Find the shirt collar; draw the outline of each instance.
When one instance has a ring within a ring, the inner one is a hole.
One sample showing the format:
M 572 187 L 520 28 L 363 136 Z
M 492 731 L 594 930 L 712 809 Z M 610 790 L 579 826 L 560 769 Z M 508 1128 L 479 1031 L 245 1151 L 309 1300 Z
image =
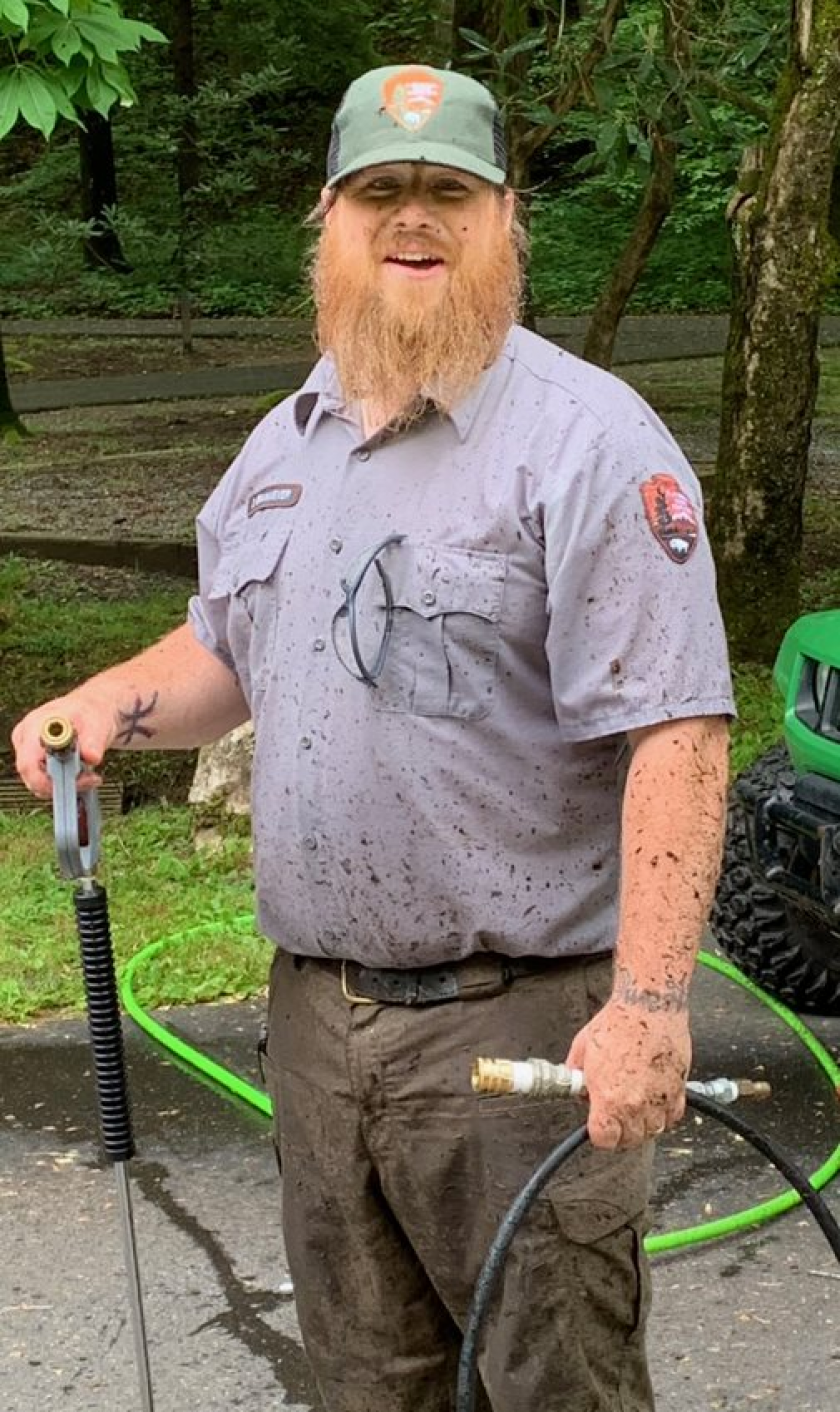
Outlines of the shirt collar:
M 309 440 L 322 416 L 346 412 L 346 405 L 339 385 L 334 363 L 328 354 L 320 358 L 294 399 L 293 415 L 296 427 L 302 437 Z M 511 328 L 499 357 L 481 375 L 477 382 L 448 415 L 461 442 L 466 441 L 491 387 L 504 377 L 504 371 L 513 356 L 512 343 L 515 329 Z
M 299 434 L 308 440 L 323 415 L 336 411 L 343 403 L 332 359 L 327 354 L 319 359 L 293 400 L 293 413 L 295 425 Z

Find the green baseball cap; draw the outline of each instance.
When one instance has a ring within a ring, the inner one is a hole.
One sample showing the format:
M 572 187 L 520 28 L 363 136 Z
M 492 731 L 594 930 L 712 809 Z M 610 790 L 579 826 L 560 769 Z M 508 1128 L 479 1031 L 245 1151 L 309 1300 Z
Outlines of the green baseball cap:
M 361 168 L 392 162 L 425 162 L 459 169 L 498 185 L 505 182 L 507 157 L 501 115 L 493 97 L 483 85 L 463 74 L 419 65 L 397 65 L 370 70 L 349 85 L 334 120 L 327 162 L 327 186 L 333 186 Z

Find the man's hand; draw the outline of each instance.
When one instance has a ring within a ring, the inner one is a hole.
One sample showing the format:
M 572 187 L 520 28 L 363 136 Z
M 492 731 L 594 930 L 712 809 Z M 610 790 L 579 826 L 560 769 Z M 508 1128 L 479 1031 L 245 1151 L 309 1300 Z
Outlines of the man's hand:
M 187 622 L 138 655 L 95 676 L 70 693 L 35 709 L 16 726 L 12 736 L 18 772 L 28 788 L 41 797 L 50 797 L 53 787 L 46 773 L 45 752 L 39 741 L 44 722 L 52 715 L 63 715 L 75 726 L 82 762 L 93 769 L 79 776 L 79 788 L 90 788 L 101 782 L 96 770 L 108 748 L 139 750 L 182 750 L 195 748 L 219 738 L 249 718 L 249 709 L 234 672 L 199 642 Z
M 46 770 L 46 753 L 40 739 L 41 731 L 46 721 L 54 715 L 68 719 L 75 729 L 84 771 L 78 778 L 79 789 L 93 788 L 101 784 L 101 778 L 95 771 L 115 738 L 118 727 L 115 704 L 107 693 L 82 689 L 39 706 L 21 720 L 13 730 L 11 738 L 16 756 L 16 767 L 23 782 L 36 796 L 50 798 L 54 789 Z
M 656 1008 L 655 997 L 648 998 L 648 1004 L 612 998 L 573 1040 L 566 1063 L 584 1071 L 589 1097 L 588 1136 L 595 1147 L 611 1149 L 635 1147 L 680 1121 L 685 1108 L 685 1086 L 691 1061 L 691 1043 L 686 1009 Z

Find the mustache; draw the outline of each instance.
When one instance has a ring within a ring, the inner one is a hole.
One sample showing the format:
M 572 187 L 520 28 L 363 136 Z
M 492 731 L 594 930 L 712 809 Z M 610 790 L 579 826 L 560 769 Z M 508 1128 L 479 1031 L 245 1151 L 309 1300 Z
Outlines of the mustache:
M 421 254 L 427 257 L 440 259 L 453 264 L 453 251 L 451 245 L 439 238 L 404 233 L 402 234 L 384 234 L 372 241 L 372 249 L 375 259 L 380 261 L 387 258 L 407 254 Z

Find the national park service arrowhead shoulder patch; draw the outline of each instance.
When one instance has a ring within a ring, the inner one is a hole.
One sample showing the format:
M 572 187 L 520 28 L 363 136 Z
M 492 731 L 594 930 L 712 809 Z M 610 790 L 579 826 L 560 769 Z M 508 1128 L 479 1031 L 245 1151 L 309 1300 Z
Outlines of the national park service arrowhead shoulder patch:
M 672 561 L 678 564 L 685 564 L 693 552 L 699 536 L 699 523 L 697 511 L 678 481 L 673 475 L 659 473 L 645 481 L 640 487 L 646 519 L 656 539 Z

